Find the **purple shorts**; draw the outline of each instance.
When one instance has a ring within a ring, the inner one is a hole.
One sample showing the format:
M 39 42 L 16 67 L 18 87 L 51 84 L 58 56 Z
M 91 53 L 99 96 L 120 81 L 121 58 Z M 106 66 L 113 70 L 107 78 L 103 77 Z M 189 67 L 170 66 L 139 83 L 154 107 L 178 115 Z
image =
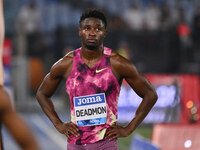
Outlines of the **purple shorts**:
M 117 139 L 110 141 L 108 140 L 110 139 L 105 139 L 107 140 L 103 140 L 95 143 L 90 144 L 74 145 L 76 144 L 67 143 L 67 150 L 118 150 L 118 144 Z

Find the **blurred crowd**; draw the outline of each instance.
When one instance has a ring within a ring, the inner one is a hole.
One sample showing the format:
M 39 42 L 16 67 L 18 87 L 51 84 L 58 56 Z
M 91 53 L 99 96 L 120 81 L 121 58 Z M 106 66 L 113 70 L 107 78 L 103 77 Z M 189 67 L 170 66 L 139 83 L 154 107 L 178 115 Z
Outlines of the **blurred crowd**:
M 195 73 L 200 74 L 200 2 L 197 0 L 136 0 L 81 0 L 16 0 L 15 4 L 10 0 L 5 0 L 6 37 L 11 39 L 13 43 L 13 56 L 22 56 L 30 59 L 32 65 L 41 70 L 44 68 L 44 72 L 47 72 L 52 64 L 63 56 L 69 51 L 81 46 L 78 34 L 79 18 L 83 10 L 89 7 L 93 7 L 98 8 L 104 11 L 108 20 L 108 33 L 104 45 L 117 51 L 122 55 L 130 60 L 144 73 Z

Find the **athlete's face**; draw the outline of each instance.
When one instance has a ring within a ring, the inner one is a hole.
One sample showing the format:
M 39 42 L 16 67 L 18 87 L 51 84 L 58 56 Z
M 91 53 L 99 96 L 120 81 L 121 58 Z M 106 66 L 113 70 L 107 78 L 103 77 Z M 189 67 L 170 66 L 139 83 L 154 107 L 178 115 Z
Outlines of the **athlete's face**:
M 80 36 L 82 41 L 82 45 L 86 47 L 88 49 L 92 50 L 97 49 L 103 44 L 103 40 L 106 34 L 106 31 L 103 23 L 102 20 L 95 18 L 86 18 L 86 19 L 82 21 L 79 30 L 79 36 Z

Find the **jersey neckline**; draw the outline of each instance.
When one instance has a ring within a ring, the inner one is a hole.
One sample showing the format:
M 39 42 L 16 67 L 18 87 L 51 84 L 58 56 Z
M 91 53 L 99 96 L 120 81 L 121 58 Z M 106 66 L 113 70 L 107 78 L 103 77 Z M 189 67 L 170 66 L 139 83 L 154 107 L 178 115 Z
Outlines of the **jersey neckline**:
M 105 56 L 105 48 L 104 46 L 103 54 L 101 58 L 100 57 L 100 61 L 99 59 L 96 64 L 94 66 L 90 67 L 85 63 L 81 57 L 81 48 L 79 48 L 79 56 L 81 63 L 85 65 L 86 66 L 88 67 L 86 68 L 90 68 L 88 69 L 93 70 L 97 68 L 102 61 Z

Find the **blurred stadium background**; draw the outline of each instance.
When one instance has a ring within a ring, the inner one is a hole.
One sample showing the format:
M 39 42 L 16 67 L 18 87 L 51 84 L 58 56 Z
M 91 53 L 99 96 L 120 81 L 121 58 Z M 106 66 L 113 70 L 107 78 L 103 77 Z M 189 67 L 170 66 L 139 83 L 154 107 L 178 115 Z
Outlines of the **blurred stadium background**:
M 66 149 L 66 137 L 57 132 L 42 111 L 35 98 L 35 93 L 45 74 L 48 73 L 51 66 L 55 62 L 68 52 L 80 46 L 80 40 L 78 36 L 78 21 L 82 11 L 89 7 L 93 7 L 98 8 L 104 11 L 108 20 L 108 33 L 104 45 L 117 51 L 122 55 L 132 61 L 141 72 L 144 73 L 154 86 L 157 92 L 159 97 L 158 101 L 150 113 L 138 129 L 129 137 L 119 139 L 119 149 L 122 150 L 182 150 L 186 149 L 195 150 L 199 150 L 200 146 L 198 140 L 200 137 L 200 121 L 199 117 L 200 113 L 200 7 L 200 0 L 90 0 L 4 0 L 4 10 L 6 29 L 6 38 L 4 44 L 4 54 L 3 58 L 5 71 L 5 83 L 7 90 L 12 98 L 13 104 L 30 126 L 37 138 L 42 150 L 62 150 Z M 141 99 L 132 91 L 128 85 L 124 82 L 121 89 L 121 93 L 119 99 L 119 124 L 125 124 L 132 118 Z M 69 104 L 63 81 L 52 100 L 63 121 L 69 121 Z M 3 133 L 3 139 L 6 150 L 18 150 L 19 148 L 10 136 L 8 132 L 4 128 Z

